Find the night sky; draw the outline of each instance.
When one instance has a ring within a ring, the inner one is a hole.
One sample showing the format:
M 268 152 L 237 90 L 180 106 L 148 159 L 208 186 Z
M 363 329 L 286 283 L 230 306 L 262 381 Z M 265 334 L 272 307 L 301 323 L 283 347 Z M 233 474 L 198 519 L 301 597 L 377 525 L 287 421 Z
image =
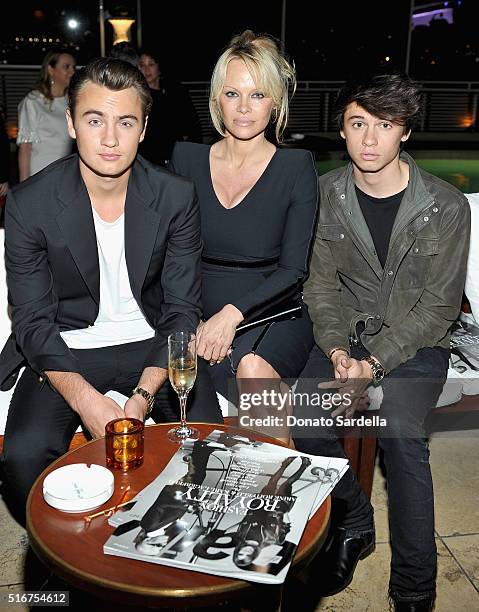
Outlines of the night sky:
M 299 80 L 343 80 L 361 70 L 387 69 L 403 69 L 405 63 L 410 4 L 410 0 L 370 0 L 363 2 L 316 0 L 286 0 L 286 51 L 296 65 Z M 261 0 L 248 4 L 214 0 L 171 2 L 160 0 L 142 0 L 143 45 L 157 50 L 161 55 L 163 66 L 182 80 L 208 80 L 217 57 L 233 35 L 247 28 L 281 37 L 281 0 Z M 41 38 L 38 44 L 15 43 L 16 35 L 42 35 L 57 37 L 72 45 L 80 64 L 99 54 L 98 0 L 58 0 L 40 1 L 23 0 L 10 6 L 9 10 L 17 12 L 12 19 L 3 19 L 0 26 L 3 62 L 37 64 L 44 54 L 45 45 Z M 422 79 L 479 80 L 479 41 L 476 16 L 478 0 L 454 0 L 436 4 L 454 6 L 456 18 L 453 26 L 418 29 L 414 31 L 410 74 Z M 105 9 L 111 13 L 129 9 L 135 18 L 137 0 L 126 0 L 120 5 L 112 0 L 104 0 Z M 65 24 L 69 17 L 75 17 L 81 23 L 76 31 L 68 30 Z M 105 23 L 107 52 L 112 44 L 112 25 Z M 430 0 L 415 0 L 415 6 L 431 4 Z M 132 43 L 136 45 L 136 26 L 132 27 Z

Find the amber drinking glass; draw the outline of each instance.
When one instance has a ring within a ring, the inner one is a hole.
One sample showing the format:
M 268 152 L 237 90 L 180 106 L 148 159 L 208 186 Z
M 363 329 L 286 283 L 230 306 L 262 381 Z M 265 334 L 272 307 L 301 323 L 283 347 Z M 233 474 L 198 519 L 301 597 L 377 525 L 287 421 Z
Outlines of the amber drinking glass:
M 144 455 L 144 424 L 141 420 L 133 418 L 120 418 L 111 421 L 105 425 L 106 462 L 107 467 L 127 471 L 138 467 L 142 464 Z

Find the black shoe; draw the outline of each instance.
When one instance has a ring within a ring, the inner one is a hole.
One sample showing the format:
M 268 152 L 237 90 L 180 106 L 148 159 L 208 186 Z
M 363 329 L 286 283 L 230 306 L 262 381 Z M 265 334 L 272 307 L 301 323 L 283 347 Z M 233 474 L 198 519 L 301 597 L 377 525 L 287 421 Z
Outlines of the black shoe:
M 351 583 L 357 563 L 372 553 L 375 547 L 375 533 L 373 529 L 358 535 L 351 531 L 344 528 L 337 528 L 337 533 L 324 557 L 326 572 L 321 576 L 320 585 L 320 592 L 321 596 L 328 596 L 336 594 L 343 590 Z
M 393 612 L 429 612 L 433 611 L 435 598 L 431 596 L 429 597 L 414 601 L 406 601 L 391 597 L 392 606 Z

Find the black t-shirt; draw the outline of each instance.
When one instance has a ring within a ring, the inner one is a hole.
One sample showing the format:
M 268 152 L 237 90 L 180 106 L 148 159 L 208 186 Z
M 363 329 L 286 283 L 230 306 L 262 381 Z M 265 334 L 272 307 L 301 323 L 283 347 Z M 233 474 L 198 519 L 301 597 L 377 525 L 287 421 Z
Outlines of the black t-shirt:
M 356 193 L 359 204 L 367 225 L 371 234 L 379 260 L 383 268 L 386 262 L 390 239 L 393 226 L 405 189 L 398 193 L 384 198 L 377 198 L 369 195 L 363 192 L 356 186 Z

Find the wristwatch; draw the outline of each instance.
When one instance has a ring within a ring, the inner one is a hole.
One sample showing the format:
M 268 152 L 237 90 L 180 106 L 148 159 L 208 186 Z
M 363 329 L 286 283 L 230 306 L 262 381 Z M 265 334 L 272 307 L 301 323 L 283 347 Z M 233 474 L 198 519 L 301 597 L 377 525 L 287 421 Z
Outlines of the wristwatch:
M 147 402 L 147 410 L 144 417 L 149 416 L 152 411 L 154 406 L 155 400 L 155 396 L 150 393 L 141 387 L 137 386 L 132 390 L 131 395 L 138 394 L 142 396 Z
M 380 382 L 384 378 L 385 372 L 384 368 L 378 360 L 372 356 L 362 359 L 371 367 L 373 377 L 373 381 L 376 383 Z

